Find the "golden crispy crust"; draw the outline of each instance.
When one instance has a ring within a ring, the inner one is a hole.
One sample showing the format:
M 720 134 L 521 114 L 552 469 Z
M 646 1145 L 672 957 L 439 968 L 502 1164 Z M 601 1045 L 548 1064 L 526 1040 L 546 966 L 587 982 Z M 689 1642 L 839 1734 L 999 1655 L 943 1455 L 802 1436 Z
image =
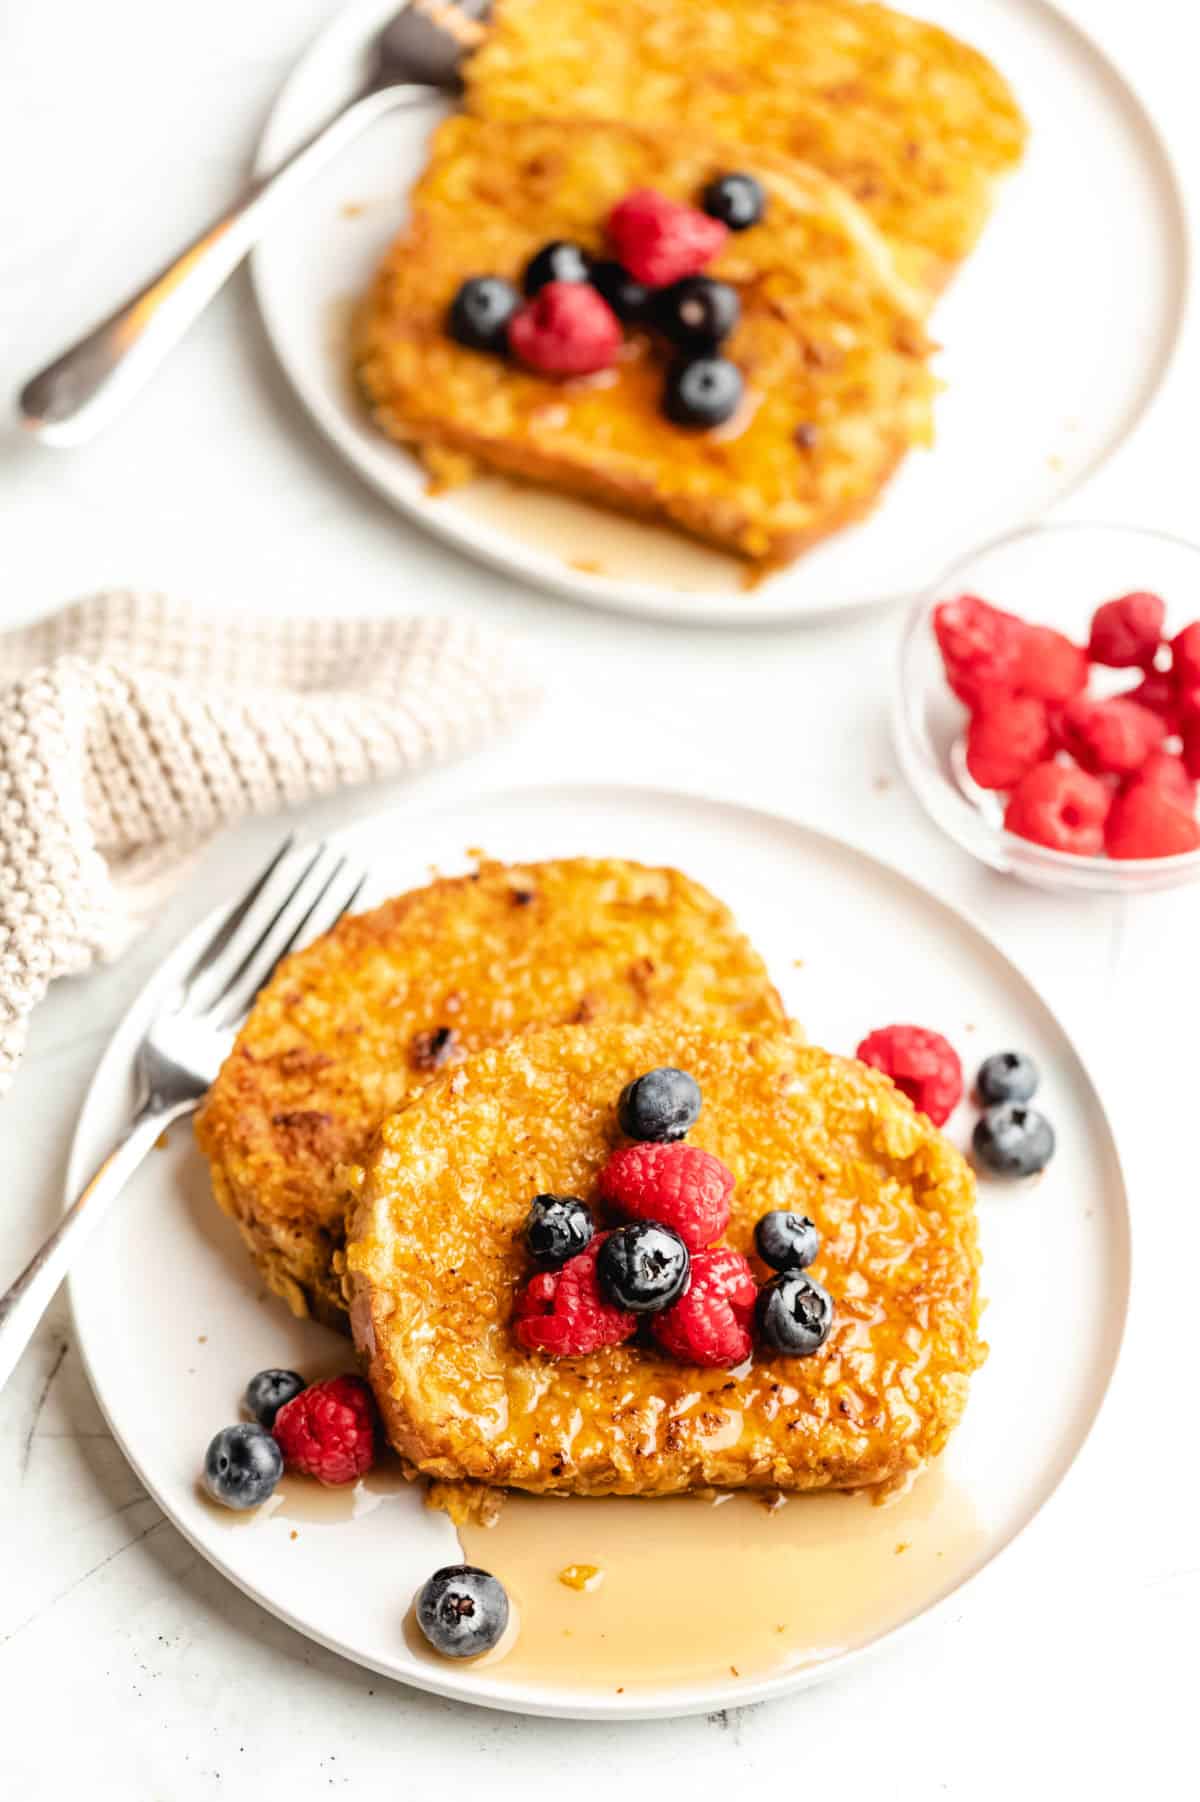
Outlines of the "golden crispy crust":
M 527 1027 L 579 1020 L 637 1020 L 668 1012 L 694 1015 L 721 1029 L 759 1029 L 783 1022 L 783 1008 L 760 959 L 719 900 L 678 872 L 614 860 L 578 859 L 511 867 L 486 861 L 473 876 L 442 880 L 343 921 L 320 941 L 285 961 L 258 999 L 196 1122 L 219 1204 L 233 1217 L 267 1282 L 294 1309 L 338 1326 L 347 1324 L 335 1260 L 340 1256 L 351 1168 L 362 1160 L 377 1124 L 451 1062 Z
M 995 181 L 1020 161 L 1027 129 L 1007 82 L 986 58 L 937 26 L 862 0 L 624 0 L 616 15 L 609 0 L 494 0 L 490 32 L 468 66 L 468 106 L 482 115 L 511 121 L 565 113 L 705 132 L 746 147 L 751 165 L 759 152 L 773 151 L 809 162 L 844 185 L 894 244 L 902 269 L 930 294 L 936 294 L 976 241 L 990 208 Z
M 959 1153 L 879 1073 L 777 1034 L 720 1039 L 689 1023 L 562 1029 L 531 1034 L 469 1060 L 384 1124 L 352 1217 L 346 1259 L 353 1328 L 393 1443 L 410 1467 L 436 1479 L 589 1494 L 662 1494 L 709 1486 L 796 1489 L 871 1485 L 901 1480 L 941 1450 L 965 1403 L 969 1376 L 984 1356 L 978 1333 L 978 1256 L 973 1177 Z M 722 1156 L 738 1179 L 728 1242 L 752 1256 L 754 1222 L 770 1208 L 795 1208 L 814 1217 L 823 1240 L 814 1272 L 836 1299 L 836 1324 L 826 1346 L 807 1360 L 763 1355 L 738 1373 L 689 1368 L 636 1344 L 560 1361 L 519 1351 L 509 1327 L 516 1290 L 531 1272 L 519 1238 L 531 1196 L 549 1189 L 593 1197 L 596 1175 L 618 1137 L 614 1107 L 621 1088 L 633 1075 L 667 1062 L 689 1069 L 701 1083 L 705 1106 L 689 1140 Z
M 743 311 L 726 350 L 747 381 L 742 413 L 718 431 L 693 432 L 666 421 L 660 404 L 668 357 L 646 333 L 631 332 L 614 368 L 574 381 L 551 380 L 456 344 L 446 332 L 446 310 L 463 279 L 484 271 L 517 280 L 530 256 L 550 238 L 570 238 L 599 253 L 608 212 L 627 191 L 648 185 L 689 201 L 736 156 L 705 137 L 562 120 L 505 125 L 457 116 L 436 134 L 429 166 L 413 193 L 411 223 L 381 268 L 355 326 L 356 378 L 377 423 L 391 435 L 433 453 L 440 473 L 448 454 L 506 472 L 675 526 L 760 564 L 778 563 L 868 510 L 907 449 L 929 441 L 935 383 L 926 363 L 930 345 L 918 318 L 922 300 L 900 277 L 886 242 L 842 189 L 812 168 L 763 151 L 754 166 L 769 195 L 764 224 L 731 237 L 709 271 L 737 287 Z

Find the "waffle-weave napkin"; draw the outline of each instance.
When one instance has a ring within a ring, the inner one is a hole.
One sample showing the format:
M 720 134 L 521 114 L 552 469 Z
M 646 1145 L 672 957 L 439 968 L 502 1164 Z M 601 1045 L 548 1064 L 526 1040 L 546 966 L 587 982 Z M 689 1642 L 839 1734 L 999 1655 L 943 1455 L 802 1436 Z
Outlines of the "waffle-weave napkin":
M 503 639 L 464 620 L 413 617 L 393 619 L 207 617 L 161 595 L 117 590 L 96 595 L 34 625 L 0 635 L 0 1093 L 8 1086 L 21 1054 L 29 1016 L 51 981 L 117 955 L 208 835 L 245 815 L 282 809 L 349 784 L 414 772 L 469 751 L 516 721 L 536 700 L 536 688 Z

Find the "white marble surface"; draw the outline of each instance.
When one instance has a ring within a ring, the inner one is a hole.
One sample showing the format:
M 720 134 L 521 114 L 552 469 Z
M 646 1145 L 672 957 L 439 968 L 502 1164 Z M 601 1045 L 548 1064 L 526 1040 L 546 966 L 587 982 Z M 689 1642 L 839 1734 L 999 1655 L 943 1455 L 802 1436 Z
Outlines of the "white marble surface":
M 869 615 L 808 631 L 683 632 L 577 611 L 456 560 L 416 535 L 331 461 L 290 400 L 261 338 L 246 282 L 235 282 L 130 416 L 88 450 L 51 454 L 0 430 L 5 624 L 110 580 L 166 586 L 215 606 L 473 609 L 522 636 L 557 697 L 545 721 L 488 763 L 488 775 L 577 765 L 695 776 L 714 761 L 754 799 L 776 800 L 907 865 L 983 919 L 1073 1023 L 1116 1101 L 1135 1213 L 1135 1292 L 1126 1353 L 1101 1424 L 1057 1499 L 1011 1552 L 964 1596 L 947 1624 L 792 1702 L 678 1723 L 590 1728 L 472 1712 L 387 1685 L 276 1624 L 206 1567 L 157 1513 L 105 1432 L 58 1302 L 0 1403 L 0 1795 L 49 1802 L 80 1791 L 96 1799 L 310 1796 L 329 1788 L 405 1796 L 481 1784 L 500 1796 L 568 1783 L 574 1796 L 692 1784 L 914 1798 L 1141 1792 L 1164 1797 L 1195 1793 L 1193 1701 L 1200 1563 L 1194 1523 L 1200 1456 L 1193 1404 L 1200 1224 L 1193 1156 L 1195 1057 L 1191 1027 L 1200 999 L 1194 892 L 1127 905 L 1045 899 L 973 868 L 929 828 L 901 787 L 882 719 L 896 619 Z M 332 10 L 327 0 L 216 0 L 188 9 L 138 1 L 9 0 L 0 11 L 0 384 L 7 390 L 207 217 L 236 184 L 270 95 L 296 52 Z M 0 1110 L 5 1173 L 0 1272 L 19 1266 L 59 1207 L 67 1139 L 91 1069 L 123 1004 L 177 933 L 223 892 L 225 862 L 244 869 L 271 829 L 258 826 L 215 848 L 189 889 L 121 966 L 57 990 L 36 1020 L 27 1064 Z M 1155 419 L 1094 482 L 1076 510 L 1195 530 L 1195 330 Z M 1193 97 L 1198 25 L 1174 0 L 1073 0 L 1098 24 L 1188 155 L 1200 204 L 1200 126 Z

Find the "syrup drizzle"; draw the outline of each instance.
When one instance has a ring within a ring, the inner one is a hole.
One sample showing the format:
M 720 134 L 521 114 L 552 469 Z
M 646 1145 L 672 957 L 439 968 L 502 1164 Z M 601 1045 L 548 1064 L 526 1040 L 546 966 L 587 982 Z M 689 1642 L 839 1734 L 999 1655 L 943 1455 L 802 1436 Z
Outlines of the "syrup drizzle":
M 501 1578 L 521 1616 L 521 1632 L 504 1658 L 504 1676 L 516 1682 L 630 1693 L 647 1688 L 769 1675 L 817 1663 L 873 1638 L 953 1588 L 979 1562 L 985 1537 L 966 1496 L 935 1466 L 903 1496 L 878 1506 L 867 1494 L 821 1493 L 791 1497 L 776 1507 L 750 1494 L 641 1500 L 509 1496 L 494 1527 L 465 1522 L 458 1530 L 465 1558 Z M 574 1565 L 593 1566 L 603 1577 L 581 1589 L 563 1583 L 560 1573 Z

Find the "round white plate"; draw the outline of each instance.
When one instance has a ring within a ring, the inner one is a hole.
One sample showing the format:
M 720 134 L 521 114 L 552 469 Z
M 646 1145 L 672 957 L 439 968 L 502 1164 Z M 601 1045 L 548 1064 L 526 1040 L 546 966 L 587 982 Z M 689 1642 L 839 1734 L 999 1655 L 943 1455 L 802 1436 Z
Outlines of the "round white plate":
M 958 1045 L 967 1064 L 1009 1044 L 1027 1048 L 1044 1071 L 1043 1100 L 1060 1133 L 1058 1155 L 1042 1182 L 1022 1188 L 983 1186 L 981 1208 L 990 1360 L 974 1380 L 967 1414 L 946 1455 L 946 1473 L 978 1521 L 977 1555 L 960 1577 L 986 1565 L 1039 1510 L 1079 1451 L 1107 1388 L 1121 1339 L 1128 1289 L 1128 1217 L 1119 1160 L 1101 1103 L 1071 1040 L 1020 972 L 968 921 L 902 875 L 853 848 L 780 816 L 686 794 L 618 785 L 513 789 L 422 816 L 411 811 L 358 824 L 342 837 L 373 865 L 371 900 L 463 866 L 466 846 L 512 860 L 601 853 L 676 864 L 726 898 L 767 960 L 787 1003 L 817 1043 L 850 1052 L 870 1027 L 905 1018 L 937 1025 Z M 554 1685 L 506 1680 L 504 1663 L 473 1670 L 420 1662 L 406 1647 L 402 1621 L 412 1594 L 432 1569 L 459 1556 L 449 1520 L 426 1509 L 417 1492 L 397 1485 L 359 1518 L 294 1534 L 283 1516 L 245 1524 L 206 1503 L 195 1486 L 207 1439 L 234 1417 L 248 1374 L 267 1365 L 295 1366 L 311 1376 L 347 1367 L 347 1343 L 267 1299 L 232 1226 L 217 1210 L 189 1130 L 180 1127 L 143 1170 L 97 1235 L 70 1286 L 78 1337 L 92 1382 L 113 1431 L 150 1494 L 202 1554 L 268 1609 L 321 1643 L 379 1672 L 464 1700 L 535 1713 L 618 1718 L 684 1713 L 747 1703 L 803 1686 L 864 1656 L 864 1644 L 767 1680 L 665 1686 L 624 1696 L 573 1684 L 569 1667 Z M 128 1116 L 131 1055 L 157 995 L 184 969 L 207 925 L 175 952 L 121 1025 L 95 1077 L 74 1141 L 68 1180 L 74 1193 Z M 945 1598 L 934 1586 L 914 1596 L 903 1627 Z M 966 1104 L 948 1130 L 965 1144 L 973 1113 Z
M 937 448 L 910 456 L 876 512 L 765 584 L 746 592 L 739 563 L 654 527 L 624 522 L 600 509 L 491 481 L 433 498 L 416 460 L 372 428 L 356 401 L 348 375 L 347 331 L 351 307 L 404 220 L 406 191 L 423 165 L 427 134 L 446 109 L 441 100 L 379 120 L 313 184 L 254 254 L 254 281 L 267 332 L 297 393 L 335 448 L 395 505 L 443 540 L 522 579 L 581 601 L 664 618 L 740 624 L 803 618 L 910 594 L 972 545 L 1046 511 L 1092 473 L 1138 422 L 1163 376 L 1180 327 L 1188 255 L 1182 203 L 1167 152 L 1139 101 L 1092 41 L 1044 0 L 919 0 L 908 9 L 936 20 L 988 53 L 1009 78 L 1033 128 L 1026 161 L 1002 193 L 983 240 L 936 311 L 932 331 L 945 348 L 936 365 L 947 386 L 937 405 Z M 294 71 L 278 99 L 258 149 L 257 169 L 268 169 L 352 91 L 370 37 L 399 0 L 358 0 L 339 14 Z

